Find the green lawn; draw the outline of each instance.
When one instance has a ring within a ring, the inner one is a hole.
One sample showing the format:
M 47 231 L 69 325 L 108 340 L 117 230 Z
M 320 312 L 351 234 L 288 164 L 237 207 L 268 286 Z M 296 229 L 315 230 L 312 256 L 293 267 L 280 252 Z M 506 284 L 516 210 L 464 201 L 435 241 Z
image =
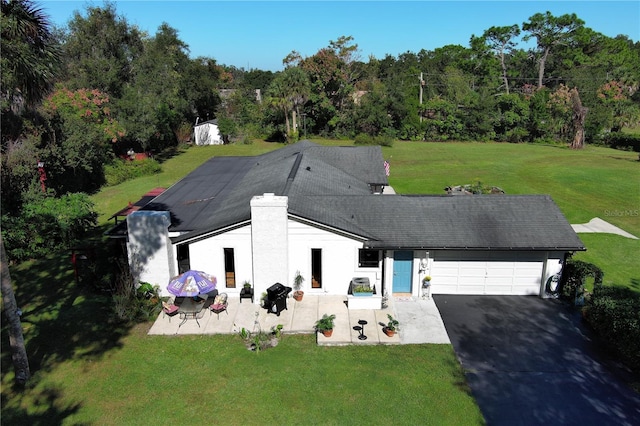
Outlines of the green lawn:
M 285 335 L 277 347 L 257 353 L 248 351 L 239 336 L 147 336 L 150 323 L 129 327 L 114 322 L 109 311 L 110 298 L 93 295 L 87 288 L 76 286 L 67 256 L 59 255 L 33 262 L 27 262 L 12 268 L 12 277 L 16 286 L 16 298 L 23 311 L 23 325 L 33 378 L 28 389 L 22 394 L 12 390 L 13 373 L 7 344 L 2 345 L 2 423 L 9 425 L 79 424 L 122 425 L 221 423 L 214 413 L 224 413 L 224 424 L 237 425 L 269 423 L 282 424 L 394 424 L 477 425 L 485 423 L 466 383 L 463 372 L 450 345 L 435 345 L 318 347 L 314 335 Z M 8 342 L 7 329 L 2 328 L 2 342 Z
M 446 186 L 479 182 L 488 185 L 501 187 L 508 194 L 550 194 L 570 223 L 585 223 L 596 216 L 640 238 L 640 164 L 637 153 L 590 146 L 578 152 L 564 147 L 527 144 L 469 143 L 435 143 L 397 142 L 392 148 L 383 148 L 384 157 L 391 163 L 390 183 L 398 193 L 441 194 Z M 604 284 L 626 286 L 640 292 L 640 270 L 637 265 L 640 254 L 640 241 L 607 234 L 580 234 L 588 252 L 577 253 L 574 258 L 594 263 L 604 270 Z
M 11 267 L 18 304 L 23 310 L 22 320 L 33 379 L 25 393 L 14 392 L 6 323 L 2 327 L 2 421 L 6 424 L 183 424 L 191 422 L 215 422 L 215 413 L 223 413 L 225 424 L 277 423 L 282 424 L 406 424 L 475 425 L 484 422 L 467 386 L 451 345 L 421 345 L 349 347 L 317 347 L 313 335 L 286 336 L 277 347 L 257 354 L 247 351 L 238 336 L 146 336 L 150 323 L 128 328 L 112 321 L 109 309 L 110 300 L 75 285 L 68 253 L 53 254 L 48 258 Z M 552 196 L 571 223 L 583 223 L 597 216 L 640 236 L 640 164 L 635 153 L 592 147 L 578 152 L 551 146 L 480 143 L 433 143 L 400 142 L 382 151 L 391 165 L 390 184 L 400 193 L 442 194 L 445 186 L 477 182 L 501 187 L 509 194 L 544 193 Z M 105 189 L 93 197 L 100 214 L 101 225 L 108 226 L 108 217 L 155 186 L 169 186 L 214 155 L 256 155 L 282 146 L 258 141 L 252 145 L 192 147 L 162 163 L 162 173 Z M 605 271 L 605 283 L 640 289 L 640 275 L 636 259 L 640 257 L 640 242 L 612 235 L 581 234 L 588 251 L 576 257 L 595 263 Z M 318 141 L 323 144 L 344 145 L 348 142 Z

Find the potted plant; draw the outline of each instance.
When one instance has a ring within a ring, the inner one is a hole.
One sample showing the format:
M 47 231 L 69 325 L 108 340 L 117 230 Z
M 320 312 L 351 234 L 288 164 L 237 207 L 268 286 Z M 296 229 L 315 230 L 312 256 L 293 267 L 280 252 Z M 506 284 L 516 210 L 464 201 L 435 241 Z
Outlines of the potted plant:
M 293 296 L 296 301 L 301 301 L 303 297 L 304 293 L 301 289 L 304 279 L 301 274 L 299 270 L 295 274 L 293 282 L 293 290 L 294 288 Z
M 240 300 L 242 303 L 242 299 L 251 299 L 252 303 L 253 301 L 253 289 L 251 283 L 247 280 L 243 282 L 242 288 L 240 292 Z
M 399 322 L 395 319 L 394 319 L 392 315 L 388 314 L 387 313 L 388 320 L 387 324 L 383 326 L 383 331 L 387 336 L 391 337 L 395 334 L 399 327 Z
M 315 329 L 320 332 L 326 337 L 330 337 L 332 334 L 334 326 L 335 315 L 333 313 L 332 315 L 324 314 L 322 318 L 316 321 Z
M 423 287 L 428 287 L 431 283 L 431 277 L 428 275 L 426 275 L 423 279 Z

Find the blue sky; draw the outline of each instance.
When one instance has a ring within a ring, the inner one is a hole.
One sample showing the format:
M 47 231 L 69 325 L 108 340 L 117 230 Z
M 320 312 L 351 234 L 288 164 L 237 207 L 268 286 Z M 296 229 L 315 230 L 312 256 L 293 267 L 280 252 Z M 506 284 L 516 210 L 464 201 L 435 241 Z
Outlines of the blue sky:
M 555 17 L 567 13 L 575 13 L 592 29 L 611 37 L 622 33 L 635 41 L 640 41 L 640 0 L 617 1 L 482 1 L 284 1 L 194 1 L 123 0 L 114 2 L 119 15 L 124 16 L 128 22 L 153 35 L 161 23 L 165 22 L 178 31 L 180 39 L 189 45 L 191 57 L 204 56 L 214 58 L 219 64 L 232 65 L 243 69 L 282 70 L 282 59 L 294 49 L 304 57 L 310 56 L 341 36 L 352 36 L 365 62 L 370 55 L 381 60 L 387 54 L 394 56 L 407 52 L 418 53 L 421 49 L 430 50 L 449 44 L 457 44 L 468 47 L 471 35 L 479 36 L 491 26 L 520 25 L 535 13 L 550 11 Z M 65 26 L 76 10 L 84 15 L 87 5 L 102 6 L 103 1 L 36 1 L 58 26 Z

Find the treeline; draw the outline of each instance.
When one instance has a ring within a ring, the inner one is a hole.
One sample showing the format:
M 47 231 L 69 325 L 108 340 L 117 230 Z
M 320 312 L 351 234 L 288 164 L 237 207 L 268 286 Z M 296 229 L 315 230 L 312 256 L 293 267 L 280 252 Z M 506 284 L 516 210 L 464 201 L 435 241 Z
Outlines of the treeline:
M 65 28 L 54 28 L 40 8 L 32 0 L 2 1 L 1 107 L 2 111 L 2 213 L 15 227 L 43 207 L 42 198 L 54 198 L 64 205 L 56 209 L 76 211 L 86 225 L 86 202 L 65 194 L 93 193 L 106 183 L 126 177 L 121 161 L 128 151 L 157 153 L 191 141 L 194 122 L 215 119 L 230 142 L 247 142 L 254 138 L 291 142 L 310 135 L 366 141 L 413 140 L 437 141 L 458 140 L 567 143 L 578 149 L 584 142 L 603 142 L 608 134 L 638 125 L 640 114 L 640 44 L 623 35 L 611 39 L 590 29 L 575 15 L 552 16 L 549 12 L 535 14 L 526 22 L 504 27 L 492 27 L 470 39 L 469 46 L 449 45 L 434 49 L 362 60 L 354 38 L 343 35 L 307 58 L 293 51 L 284 59 L 282 72 L 236 68 L 207 57 L 190 58 L 188 47 L 169 24 L 164 23 L 150 36 L 118 14 L 114 3 L 88 7 L 82 12 L 76 12 Z M 46 238 L 25 226 L 19 236 L 2 227 L 9 251 L 35 238 Z M 69 224 L 52 234 L 55 241 L 65 241 L 68 229 L 74 229 L 73 238 L 82 238 L 77 226 Z M 519 40 L 532 40 L 535 47 L 527 50 L 518 47 Z M 105 171 L 118 174 L 117 179 L 105 175 Z M 71 200 L 78 200 L 74 208 L 67 207 Z M 155 164 L 144 169 L 157 170 Z

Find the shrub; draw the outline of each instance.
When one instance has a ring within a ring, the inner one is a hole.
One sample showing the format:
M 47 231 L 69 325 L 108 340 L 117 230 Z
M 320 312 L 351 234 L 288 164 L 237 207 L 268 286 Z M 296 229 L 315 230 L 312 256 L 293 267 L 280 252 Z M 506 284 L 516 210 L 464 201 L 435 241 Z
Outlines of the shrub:
M 373 137 L 367 134 L 361 133 L 354 138 L 354 145 L 373 145 Z
M 595 289 L 593 294 L 583 309 L 584 318 L 598 336 L 623 362 L 636 371 L 640 372 L 640 294 L 627 288 L 600 286 Z
M 627 134 L 619 132 L 616 132 L 607 134 L 604 138 L 604 143 L 612 148 L 629 151 L 640 152 L 640 135 L 632 134 Z
M 3 225 L 3 237 L 8 256 L 13 261 L 19 261 L 46 256 L 53 251 L 72 247 L 77 244 L 81 244 L 97 224 L 97 216 L 92 202 L 85 193 L 70 193 L 57 198 L 49 197 L 31 200 L 25 204 L 19 216 L 4 215 L 2 219 Z
M 594 278 L 594 288 L 602 287 L 603 274 L 602 270 L 595 265 L 587 262 L 570 259 L 565 265 L 563 269 L 559 287 L 559 293 L 560 297 L 576 302 L 584 296 L 586 278 L 590 276 Z
M 393 137 L 389 135 L 372 136 L 364 133 L 359 133 L 354 139 L 354 145 L 378 145 L 382 146 L 391 147 L 393 143 Z
M 144 160 L 126 161 L 117 160 L 113 163 L 105 166 L 106 185 L 111 186 L 116 185 L 131 179 L 158 173 L 161 171 L 161 166 L 155 159 L 145 159 Z

